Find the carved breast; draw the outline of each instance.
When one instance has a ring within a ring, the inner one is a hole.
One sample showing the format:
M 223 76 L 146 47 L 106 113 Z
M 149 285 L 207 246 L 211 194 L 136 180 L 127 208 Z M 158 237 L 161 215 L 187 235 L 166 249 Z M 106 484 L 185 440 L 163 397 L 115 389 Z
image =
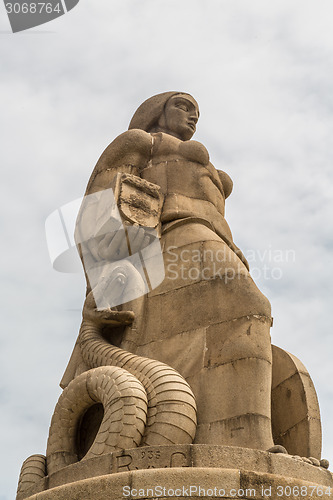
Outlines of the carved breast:
M 209 165 L 209 154 L 206 148 L 200 143 L 196 141 L 190 141 L 180 142 L 178 147 L 179 155 L 185 159 L 205 165 Z

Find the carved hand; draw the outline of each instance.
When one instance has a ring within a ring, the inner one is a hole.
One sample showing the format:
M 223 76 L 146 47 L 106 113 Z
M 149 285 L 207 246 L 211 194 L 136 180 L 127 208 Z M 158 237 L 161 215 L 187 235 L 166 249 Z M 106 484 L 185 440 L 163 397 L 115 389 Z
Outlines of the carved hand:
M 98 245 L 98 254 L 103 260 L 114 261 L 124 259 L 130 255 L 132 255 L 146 247 L 150 243 L 150 238 L 145 229 L 136 224 L 132 225 L 124 223 L 125 228 L 113 233 L 106 234 L 101 240 Z
M 113 309 L 109 308 L 102 310 L 97 310 L 96 305 L 92 292 L 90 292 L 87 297 L 84 304 L 82 314 L 84 320 L 92 321 L 97 325 L 103 326 L 104 325 L 111 325 L 116 326 L 123 325 L 127 325 L 132 323 L 135 317 L 134 312 L 130 311 L 120 311 Z

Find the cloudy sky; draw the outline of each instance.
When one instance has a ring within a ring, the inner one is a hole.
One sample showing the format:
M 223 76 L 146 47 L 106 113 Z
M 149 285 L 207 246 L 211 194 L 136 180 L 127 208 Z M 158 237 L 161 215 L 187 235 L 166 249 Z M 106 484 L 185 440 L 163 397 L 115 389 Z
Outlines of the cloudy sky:
M 333 129 L 333 39 L 332 28 L 333 6 L 331 1 L 239 0 L 83 0 L 70 13 L 38 28 L 12 35 L 4 7 L 0 5 L 1 119 L 1 298 L 1 465 L 0 500 L 13 499 L 22 460 L 34 453 L 45 453 L 49 422 L 60 391 L 59 384 L 78 332 L 85 284 L 82 275 L 56 273 L 50 265 L 44 231 L 45 218 L 56 208 L 81 196 L 98 157 L 110 141 L 126 129 L 136 107 L 149 96 L 167 90 L 182 90 L 193 94 L 199 103 L 201 115 L 195 139 L 205 144 L 215 167 L 227 171 L 234 181 L 234 191 L 227 203 L 227 218 L 237 243 L 249 258 L 257 284 L 271 301 L 274 319 L 271 342 L 297 355 L 309 370 L 318 392 L 323 422 L 323 455 L 333 463 L 333 430 L 331 425 L 333 410 L 333 345 L 331 319 L 333 288 L 332 236 L 333 152 L 330 135 Z

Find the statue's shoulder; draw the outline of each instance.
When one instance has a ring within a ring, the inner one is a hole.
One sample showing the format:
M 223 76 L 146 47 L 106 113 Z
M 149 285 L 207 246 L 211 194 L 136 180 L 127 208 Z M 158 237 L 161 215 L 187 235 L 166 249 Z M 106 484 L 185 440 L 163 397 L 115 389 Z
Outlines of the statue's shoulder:
M 139 129 L 131 129 L 121 134 L 114 139 L 107 147 L 102 154 L 100 160 L 105 157 L 111 159 L 120 155 L 123 156 L 127 154 L 138 153 L 144 154 L 149 152 L 151 148 L 152 140 L 151 134 Z
M 86 191 L 86 195 L 94 191 L 106 188 L 111 182 L 115 174 L 120 171 L 138 175 L 140 171 L 148 161 L 150 156 L 152 145 L 152 135 L 140 129 L 131 129 L 117 136 L 105 149 L 99 159 L 92 173 Z
M 220 180 L 222 183 L 225 196 L 226 199 L 231 193 L 233 189 L 233 182 L 231 178 L 226 172 L 219 170 L 217 170 Z

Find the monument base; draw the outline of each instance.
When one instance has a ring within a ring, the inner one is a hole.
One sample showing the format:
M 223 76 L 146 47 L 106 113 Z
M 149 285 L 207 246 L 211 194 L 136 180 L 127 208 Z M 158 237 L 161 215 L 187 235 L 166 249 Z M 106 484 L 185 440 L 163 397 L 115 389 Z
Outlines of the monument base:
M 100 500 L 149 499 L 189 498 L 262 499 L 329 499 L 333 494 L 333 477 L 330 471 L 304 462 L 283 454 L 274 454 L 258 450 L 234 447 L 203 445 L 179 445 L 180 446 L 147 447 L 121 451 L 78 462 L 42 479 L 17 499 L 38 500 Z

